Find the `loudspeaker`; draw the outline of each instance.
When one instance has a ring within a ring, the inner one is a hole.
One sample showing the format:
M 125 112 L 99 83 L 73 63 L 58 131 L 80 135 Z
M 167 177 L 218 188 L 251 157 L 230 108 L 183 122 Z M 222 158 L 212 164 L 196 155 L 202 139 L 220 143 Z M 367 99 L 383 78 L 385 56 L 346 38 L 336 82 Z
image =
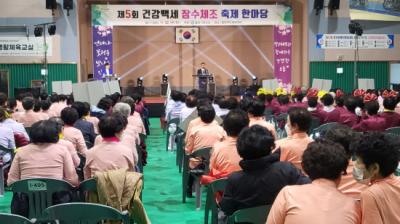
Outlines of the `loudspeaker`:
M 208 93 L 214 96 L 216 95 L 216 88 L 215 83 L 208 83 Z
M 319 15 L 320 11 L 323 9 L 324 5 L 324 0 L 314 0 L 314 10 L 316 10 L 316 15 Z
M 168 84 L 166 83 L 162 83 L 161 86 L 161 96 L 166 96 L 168 87 Z
M 330 10 L 336 10 L 340 8 L 340 0 L 330 0 L 328 6 Z
M 63 3 L 63 9 L 68 10 L 72 10 L 73 8 L 73 0 L 64 0 Z
M 230 88 L 230 96 L 239 96 L 240 94 L 240 87 L 235 85 L 231 85 Z
M 52 10 L 57 9 L 57 1 L 55 0 L 46 0 L 46 9 L 50 9 Z

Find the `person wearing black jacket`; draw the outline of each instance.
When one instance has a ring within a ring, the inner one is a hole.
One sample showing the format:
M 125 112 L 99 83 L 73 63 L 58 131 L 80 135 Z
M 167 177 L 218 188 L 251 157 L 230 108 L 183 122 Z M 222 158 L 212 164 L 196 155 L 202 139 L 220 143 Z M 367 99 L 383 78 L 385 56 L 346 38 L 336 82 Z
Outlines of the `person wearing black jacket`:
M 239 136 L 237 143 L 237 149 L 239 154 L 243 159 L 239 164 L 243 170 L 231 174 L 228 178 L 226 187 L 220 205 L 223 212 L 227 215 L 231 215 L 236 211 L 241 209 L 264 205 L 272 204 L 275 198 L 283 187 L 287 185 L 306 184 L 310 183 L 310 179 L 302 174 L 301 171 L 288 162 L 279 162 L 279 153 L 270 153 L 275 146 L 273 137 L 270 131 L 263 127 L 255 124 L 254 126 L 244 129 Z

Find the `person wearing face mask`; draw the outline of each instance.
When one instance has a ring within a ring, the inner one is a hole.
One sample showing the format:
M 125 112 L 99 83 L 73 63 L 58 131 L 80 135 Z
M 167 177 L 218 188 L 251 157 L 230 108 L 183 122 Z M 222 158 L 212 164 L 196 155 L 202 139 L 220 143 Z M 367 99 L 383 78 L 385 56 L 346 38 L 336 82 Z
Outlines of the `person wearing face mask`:
M 344 125 L 337 124 L 325 133 L 324 138 L 328 139 L 343 146 L 346 152 L 347 157 L 349 161 L 349 164 L 346 170 L 346 173 L 342 175 L 338 188 L 341 192 L 356 199 L 360 199 L 360 193 L 368 187 L 368 186 L 357 182 L 353 177 L 352 172 L 353 172 L 354 162 L 352 159 L 352 154 L 351 147 L 352 143 L 357 141 L 361 137 L 361 133 L 355 132 L 350 128 Z
M 301 185 L 285 186 L 279 193 L 274 201 L 268 216 L 266 224 L 359 224 L 361 217 L 359 203 L 352 198 L 345 195 L 337 189 L 342 175 L 345 171 L 348 165 L 348 159 L 345 151 L 341 145 L 325 139 L 317 139 L 316 141 L 309 144 L 302 157 L 302 163 L 303 169 L 313 182 L 311 184 Z M 373 221 L 369 224 L 375 224 Z
M 399 201 L 400 189 L 400 177 L 395 177 L 394 173 L 399 163 L 400 151 L 400 145 L 398 140 L 387 134 L 376 132 L 371 132 L 363 135 L 359 142 L 355 145 L 354 150 L 356 161 L 353 172 L 353 176 L 358 182 L 371 185 L 361 193 L 361 198 L 362 224 L 389 224 L 400 223 L 400 205 Z
M 287 128 L 290 133 L 289 137 L 276 141 L 276 145 L 278 150 L 280 149 L 280 161 L 286 161 L 290 162 L 295 166 L 300 169 L 302 169 L 301 164 L 301 158 L 305 149 L 306 149 L 309 143 L 313 141 L 308 135 L 307 133 L 310 127 L 311 121 L 311 114 L 307 109 L 298 107 L 294 107 L 289 109 L 289 115 L 287 123 Z
M 103 172 L 113 170 L 121 169 L 125 169 L 129 171 L 133 171 L 135 166 L 134 157 L 131 149 L 129 148 L 120 140 L 121 138 L 127 122 L 125 122 L 116 115 L 107 115 L 101 118 L 99 124 L 99 131 L 103 139 L 100 144 L 96 145 L 90 150 L 86 154 L 86 162 L 84 170 L 85 180 L 94 176 L 96 172 Z

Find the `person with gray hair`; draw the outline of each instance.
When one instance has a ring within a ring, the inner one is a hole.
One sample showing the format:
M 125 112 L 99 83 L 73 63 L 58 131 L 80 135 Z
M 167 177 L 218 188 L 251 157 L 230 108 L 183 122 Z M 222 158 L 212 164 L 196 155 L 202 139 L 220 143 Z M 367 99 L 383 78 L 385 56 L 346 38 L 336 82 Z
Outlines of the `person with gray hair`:
M 131 115 L 131 108 L 129 104 L 121 102 L 119 102 L 115 104 L 113 108 L 113 112 L 118 112 L 120 113 L 127 118 Z

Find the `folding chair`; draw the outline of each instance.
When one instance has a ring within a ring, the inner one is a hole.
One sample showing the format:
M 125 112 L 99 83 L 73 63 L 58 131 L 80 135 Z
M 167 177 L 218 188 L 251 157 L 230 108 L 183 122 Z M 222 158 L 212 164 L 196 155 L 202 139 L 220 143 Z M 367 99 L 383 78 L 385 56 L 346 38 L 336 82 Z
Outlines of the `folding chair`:
M 184 155 L 184 159 L 182 175 L 182 202 L 185 203 L 186 201 L 187 193 L 187 189 L 189 181 L 189 177 L 190 175 L 194 177 L 195 178 L 194 182 L 196 195 L 196 208 L 200 210 L 201 204 L 201 189 L 200 178 L 203 174 L 208 173 L 209 167 L 209 163 L 211 147 L 205 147 L 207 148 L 202 148 L 194 151 L 192 154 L 188 155 Z M 190 169 L 189 166 L 189 162 L 190 158 L 202 158 L 203 163 L 205 167 L 205 169 Z
M 35 221 L 37 220 L 33 219 L 30 220 L 22 216 L 14 214 L 2 213 L 0 213 L 0 223 L 9 224 L 32 224 L 37 222 Z
M 129 216 L 128 211 L 121 212 L 111 207 L 99 204 L 87 203 L 66 203 L 62 204 L 56 205 L 46 208 L 45 213 L 49 219 L 59 221 L 59 223 L 68 224 L 96 224 L 103 221 L 121 221 L 125 224 L 130 224 L 130 220 Z
M 261 206 L 243 209 L 237 211 L 228 218 L 228 224 L 241 223 L 261 224 L 265 224 L 270 210 L 272 205 L 263 205 L 265 206 Z
M 316 117 L 312 117 L 311 124 L 309 129 L 308 134 L 311 135 L 314 129 L 318 128 L 320 125 L 320 119 Z
M 211 219 L 211 224 L 217 224 L 218 222 L 218 209 L 215 198 L 215 194 L 222 191 L 223 192 L 225 188 L 227 183 L 227 178 L 222 178 L 224 179 L 218 179 L 214 181 L 207 185 L 207 195 L 205 207 L 205 211 L 204 224 L 208 224 L 209 218 L 209 213 L 211 209 L 212 218 Z
M 185 139 L 186 133 L 182 131 L 183 132 L 178 133 L 176 137 L 177 137 L 177 143 L 176 160 L 176 164 L 178 167 L 179 173 L 183 172 L 182 171 L 183 160 L 185 152 L 184 148 L 185 146 Z
M 400 136 L 400 127 L 391 127 L 393 128 L 389 128 L 385 130 L 385 133 L 391 134 L 393 135 Z
M 63 180 L 50 179 L 42 178 L 34 178 L 32 179 L 27 179 L 18 181 L 14 183 L 10 186 L 14 193 L 23 193 L 28 196 L 29 206 L 29 218 L 35 218 L 42 222 L 46 217 L 43 213 L 45 209 L 53 204 L 53 194 L 59 192 L 71 192 L 75 188 L 70 184 Z
M 323 124 L 316 128 L 312 131 L 312 135 L 313 139 L 314 139 L 324 136 L 325 133 L 333 127 L 339 124 L 336 122 L 331 122 L 329 123 Z

